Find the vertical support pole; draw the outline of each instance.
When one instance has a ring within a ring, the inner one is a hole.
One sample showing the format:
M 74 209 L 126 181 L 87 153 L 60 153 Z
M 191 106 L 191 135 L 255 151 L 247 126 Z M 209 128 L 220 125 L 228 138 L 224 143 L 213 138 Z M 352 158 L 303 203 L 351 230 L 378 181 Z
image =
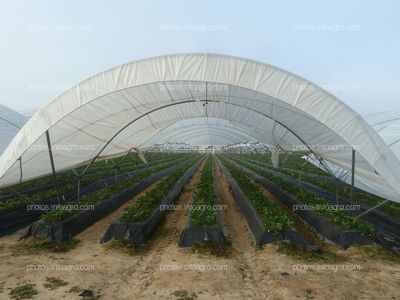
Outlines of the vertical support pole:
M 23 176 L 22 163 L 22 156 L 17 160 L 19 160 L 20 176 L 19 182 L 21 185 Z
M 50 138 L 48 130 L 46 132 L 46 137 L 48 149 L 51 166 L 56 189 L 57 197 L 58 202 L 60 202 L 60 195 L 58 186 L 58 182 L 55 170 L 55 168 L 53 156 L 51 145 Z
M 77 178 L 77 199 L 78 203 L 80 201 L 80 197 L 81 183 L 81 176 L 78 172 L 77 170 L 73 169 L 72 170 L 72 171 Z
M 335 181 L 336 193 L 336 204 L 338 204 L 339 200 L 339 185 L 338 187 L 339 183 L 339 179 L 335 177 Z
M 77 201 L 80 202 L 80 198 L 81 182 L 81 176 L 78 176 L 77 189 Z
M 352 169 L 351 186 L 351 202 L 353 202 L 354 183 L 355 177 L 355 151 L 353 148 L 352 153 Z

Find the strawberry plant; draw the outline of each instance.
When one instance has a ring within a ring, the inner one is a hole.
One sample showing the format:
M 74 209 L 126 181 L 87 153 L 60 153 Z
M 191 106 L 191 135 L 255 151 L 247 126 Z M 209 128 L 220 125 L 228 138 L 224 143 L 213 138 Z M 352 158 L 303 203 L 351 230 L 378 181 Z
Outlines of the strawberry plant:
M 54 189 L 40 191 L 26 197 L 16 196 L 4 201 L 0 202 L 0 214 L 4 214 L 16 209 L 21 208 L 29 204 L 35 203 L 45 199 L 56 197 L 57 193 L 54 187 Z M 153 154 L 148 164 L 144 164 L 137 156 L 132 160 L 127 159 L 125 165 L 120 168 L 121 171 L 128 172 L 134 169 L 138 170 L 147 167 L 161 163 L 171 161 L 177 159 L 182 160 L 189 157 L 188 155 L 164 154 L 165 155 L 164 159 L 160 159 L 162 154 L 155 153 L 157 154 Z M 100 162 L 96 162 L 81 180 L 81 186 L 83 187 L 97 180 L 100 172 L 103 177 L 110 177 L 115 174 L 115 170 L 112 166 L 112 164 L 104 165 L 104 161 Z M 53 176 L 40 179 L 20 184 L 14 187 L 18 191 L 25 195 L 24 191 L 38 186 L 51 185 L 55 184 Z M 70 173 L 62 173 L 58 175 L 59 186 L 61 189 L 61 193 L 74 190 L 76 183 L 76 177 Z M 9 194 L 10 192 L 6 190 L 0 190 L 0 194 Z M 123 159 L 121 158 L 116 158 L 113 163 L 117 164 Z M 78 170 L 82 171 L 84 169 L 81 168 Z
M 239 170 L 232 164 L 225 159 L 220 160 L 236 181 L 243 192 L 247 197 L 253 205 L 258 214 L 266 229 L 269 230 L 275 234 L 285 229 L 289 228 L 293 226 L 293 222 L 292 221 L 283 210 L 273 203 L 271 199 L 265 195 L 260 187 L 251 180 L 248 176 L 244 174 Z
M 213 189 L 212 158 L 208 157 L 201 174 L 200 182 L 196 188 L 193 200 L 193 205 L 194 209 L 191 210 L 191 221 L 193 225 L 202 224 L 212 225 L 217 223 L 217 212 L 215 206 L 216 202 L 216 198 Z
M 132 185 L 150 175 L 154 173 L 170 167 L 178 163 L 175 161 L 169 163 L 155 166 L 138 173 L 137 174 L 106 188 L 97 191 L 89 195 L 82 196 L 81 201 L 77 204 L 82 205 L 92 205 L 110 198 L 111 196 L 115 195 L 128 188 Z M 56 209 L 42 215 L 42 219 L 49 223 L 55 221 L 59 221 L 67 218 L 79 212 L 75 210 Z
M 344 196 L 342 197 L 350 198 L 351 191 L 351 187 L 347 183 L 340 181 L 338 186 L 333 182 L 322 180 L 313 176 L 310 176 L 305 174 L 301 174 L 301 180 L 306 181 L 330 192 L 336 195 L 336 188 L 338 191 L 339 195 Z M 371 207 L 382 203 L 385 199 L 375 195 L 366 192 L 358 191 L 353 191 L 353 199 L 358 202 L 366 205 Z M 377 210 L 387 213 L 394 216 L 400 217 L 400 204 L 392 202 L 388 202 L 378 207 Z M 268 167 L 272 168 L 272 164 L 265 162 L 265 160 L 261 161 L 260 159 L 252 159 L 247 157 L 239 156 L 234 156 L 235 159 L 244 160 L 250 163 L 256 163 L 259 165 L 260 161 L 264 167 Z M 293 164 L 289 169 L 289 165 L 286 161 L 285 168 L 280 168 L 280 172 L 287 175 L 297 178 L 299 177 L 299 172 L 293 169 Z M 324 175 L 328 174 L 314 166 L 308 164 L 302 168 L 305 172 L 313 174 Z
M 245 167 L 264 177 L 276 185 L 283 190 L 287 192 L 303 203 L 304 203 L 316 208 L 315 211 L 320 214 L 324 215 L 343 229 L 346 230 L 354 228 L 358 229 L 362 233 L 366 235 L 372 235 L 374 232 L 374 226 L 367 222 L 352 217 L 349 211 L 333 209 L 330 210 L 331 202 L 320 197 L 318 194 L 310 192 L 288 182 L 281 178 L 263 170 L 255 165 L 246 163 L 236 159 L 232 159 L 240 165 Z
M 165 197 L 175 184 L 182 175 L 193 165 L 193 161 L 187 163 L 182 166 L 160 181 L 156 186 L 156 187 L 147 192 L 141 197 L 138 200 L 135 204 L 130 207 L 125 209 L 123 214 L 121 220 L 126 223 L 132 223 L 139 222 L 143 221 L 149 217 L 156 207 L 160 204 L 161 200 Z

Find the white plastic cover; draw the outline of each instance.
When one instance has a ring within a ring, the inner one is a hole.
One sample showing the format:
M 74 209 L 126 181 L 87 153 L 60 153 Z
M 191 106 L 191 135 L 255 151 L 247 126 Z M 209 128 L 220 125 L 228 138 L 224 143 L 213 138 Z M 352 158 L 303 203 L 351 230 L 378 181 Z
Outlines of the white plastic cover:
M 245 131 L 254 139 L 274 146 L 278 144 L 296 149 L 305 144 L 312 145 L 315 153 L 327 160 L 349 170 L 351 166 L 351 146 L 355 145 L 357 152 L 357 175 L 372 179 L 390 189 L 389 199 L 400 202 L 400 162 L 376 132 L 355 112 L 335 97 L 307 80 L 270 65 L 246 59 L 214 54 L 176 54 L 146 59 L 119 66 L 96 75 L 82 82 L 65 92 L 36 113 L 21 130 L 0 158 L 0 187 L 19 183 L 20 173 L 18 158 L 22 158 L 22 180 L 37 178 L 51 173 L 45 132 L 49 132 L 56 170 L 60 171 L 86 164 L 95 158 L 102 159 L 123 154 L 133 147 L 142 148 L 157 134 L 166 134 L 169 127 L 183 120 L 197 118 L 210 118 L 226 120 Z M 221 138 L 222 143 L 232 139 L 239 131 L 232 129 L 225 139 Z M 342 147 L 341 151 L 335 151 L 334 147 Z M 193 129 L 193 135 L 198 129 L 197 124 Z
M 4 151 L 14 137 L 23 126 L 26 122 L 28 118 L 17 112 L 5 106 L 0 104 L 0 155 Z
M 382 138 L 392 151 L 396 157 L 400 160 L 400 112 L 381 112 L 383 113 L 378 113 L 365 117 L 366 120 L 375 130 Z
M 400 160 L 400 113 L 396 112 L 381 112 L 383 113 L 378 113 L 365 117 L 365 119 L 382 138 L 398 159 Z M 396 196 L 391 189 L 386 185 L 383 182 L 377 181 L 375 176 L 370 178 L 365 176 L 359 177 L 356 172 L 354 183 L 354 185 L 361 189 L 384 198 L 389 198 L 388 195 L 392 194 L 392 198 Z M 327 166 L 337 177 L 351 185 L 351 173 L 335 164 L 327 162 Z M 310 155 L 308 160 L 315 165 L 321 168 L 323 168 L 318 161 L 313 155 Z

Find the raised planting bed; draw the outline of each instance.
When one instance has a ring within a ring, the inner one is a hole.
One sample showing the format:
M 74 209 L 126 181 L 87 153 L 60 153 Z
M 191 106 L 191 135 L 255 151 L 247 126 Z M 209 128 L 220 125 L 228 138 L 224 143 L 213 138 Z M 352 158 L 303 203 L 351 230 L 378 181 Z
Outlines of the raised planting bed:
M 46 194 L 42 194 L 43 198 L 39 201 L 34 201 L 34 199 L 15 199 L 16 203 L 9 203 L 9 210 L 4 213 L 0 213 L 0 235 L 8 234 L 33 222 L 38 219 L 42 215 L 49 211 L 52 206 L 59 204 L 76 204 L 77 196 L 77 191 L 74 189 L 63 195 L 59 202 L 56 196 L 45 198 Z M 127 175 L 132 176 L 135 180 L 135 176 L 144 172 L 145 175 L 171 166 L 182 160 L 173 160 L 173 161 L 146 168 L 139 169 L 126 174 L 121 174 L 105 179 L 95 181 L 95 179 L 86 179 L 82 182 L 83 187 L 80 194 L 83 200 L 88 195 L 98 190 L 104 197 L 103 191 L 117 183 L 122 181 L 126 182 L 127 178 Z M 71 214 L 67 211 L 62 212 L 53 211 L 50 215 L 56 214 L 60 216 L 65 215 L 65 217 Z M 29 210 L 27 209 L 29 204 L 33 204 L 41 208 Z M 89 181 L 94 181 L 93 183 L 89 184 Z M 119 190 L 124 189 L 121 186 Z M 54 191 L 50 193 L 53 195 Z M 132 181 L 128 178 L 129 182 Z M 41 199 L 38 196 L 37 199 Z
M 217 208 L 218 200 L 215 194 L 216 188 L 214 177 L 213 159 L 208 157 L 202 171 L 201 172 L 200 181 L 195 190 L 192 201 L 192 208 L 189 212 L 188 221 L 188 225 L 181 234 L 178 245 L 181 247 L 189 247 L 195 244 L 199 244 L 208 241 L 212 241 L 218 245 L 228 245 L 228 242 L 223 232 L 219 215 Z
M 59 200 L 55 194 L 54 189 L 46 193 L 44 192 L 37 194 L 37 197 L 26 199 L 22 197 L 7 201 L 7 210 L 0 213 L 0 236 L 7 234 L 27 225 L 36 220 L 50 208 L 54 205 L 68 203 L 76 199 L 76 191 L 72 189 L 73 185 L 69 186 L 72 190 L 62 195 Z M 82 195 L 92 192 L 96 187 L 92 185 L 88 185 L 82 192 Z M 29 204 L 39 208 L 28 209 Z M 39 194 L 44 198 L 38 198 Z
M 187 163 L 183 165 L 168 176 L 158 183 L 156 187 L 145 193 L 145 195 L 138 199 L 134 205 L 126 209 L 122 217 L 109 226 L 101 241 L 103 243 L 113 239 L 118 240 L 126 240 L 135 245 L 144 245 L 150 238 L 158 226 L 162 221 L 166 211 L 164 207 L 172 205 L 183 189 L 200 165 L 202 161 L 199 161 L 193 165 L 193 162 Z
M 290 176 L 297 181 L 300 176 L 301 180 L 300 184 L 313 189 L 317 192 L 332 195 L 336 198 L 337 191 L 343 201 L 350 202 L 351 186 L 345 182 L 339 180 L 336 182 L 335 178 L 317 175 L 304 172 L 297 170 L 286 168 L 280 168 L 279 171 L 275 171 L 269 170 L 275 173 L 283 173 L 282 176 Z M 353 194 L 354 201 L 361 205 L 365 211 L 366 210 L 383 202 L 385 199 L 357 188 L 355 188 Z M 400 204 L 392 202 L 387 202 L 378 207 L 373 213 L 376 214 L 381 214 L 381 216 L 389 218 L 394 217 L 398 223 L 400 219 Z M 236 161 L 238 160 L 248 162 L 246 163 L 255 164 L 260 166 L 260 162 L 236 155 L 231 158 Z M 262 163 L 265 168 L 272 168 L 272 164 Z
M 104 217 L 119 207 L 124 203 L 160 179 L 187 163 L 187 160 L 178 164 L 151 168 L 127 179 L 108 188 L 83 197 L 78 205 L 92 205 L 93 209 L 87 210 L 54 210 L 46 214 L 38 221 L 30 225 L 27 229 L 23 237 L 24 238 L 31 236 L 48 238 L 57 241 L 63 241 L 68 240 L 88 227 Z
M 49 190 L 54 189 L 55 189 L 55 187 L 54 183 L 41 185 L 39 182 L 35 187 L 30 188 L 26 190 L 21 191 L 17 190 L 17 192 L 24 195 L 25 196 L 29 197 L 38 193 Z M 0 196 L 0 203 L 5 202 L 14 198 L 18 197 L 18 194 L 8 189 L 8 193 L 3 193 L 5 194 L 2 196 Z M 61 182 L 63 181 L 59 180 L 60 187 L 66 185 L 73 180 L 71 179 L 68 183 L 68 181 Z M 7 189 L 6 187 L 5 191 L 6 192 Z
M 248 163 L 255 164 L 255 165 L 270 169 L 271 171 L 274 170 L 274 172 L 288 174 L 293 177 L 297 179 L 301 176 L 301 178 L 306 177 L 310 177 L 314 178 L 323 182 L 331 183 L 335 183 L 336 179 L 328 174 L 324 171 L 310 164 L 304 165 L 304 163 L 296 169 L 296 165 L 292 165 L 291 168 L 287 167 L 283 167 L 280 164 L 277 169 L 274 168 L 271 162 L 265 161 L 261 161 L 258 159 L 253 159 L 249 157 L 241 155 L 230 155 L 228 158 L 235 160 L 239 160 Z M 323 173 L 313 172 L 312 168 L 316 168 Z M 310 166 L 312 167 L 310 170 Z
M 111 162 L 107 162 L 105 165 L 97 167 L 92 169 L 92 167 L 86 172 L 83 178 L 87 175 L 91 175 L 92 173 L 96 173 L 100 177 L 108 177 L 112 176 L 115 172 L 124 174 L 128 174 L 134 170 L 137 170 L 151 166 L 160 164 L 175 160 L 183 160 L 190 157 L 187 155 L 183 155 L 179 157 L 175 155 L 168 155 L 167 157 L 161 158 L 157 156 L 149 158 L 146 163 L 142 162 L 141 160 L 137 161 L 129 161 L 117 163 L 114 160 L 114 167 Z
M 43 200 L 53 198 L 56 196 L 56 189 L 52 178 L 37 179 L 34 187 L 33 183 L 29 183 L 29 190 L 22 190 L 16 187 L 20 195 L 10 194 L 5 195 L 0 200 L 0 215 L 5 214 L 9 212 L 26 206 L 27 204 L 36 203 Z M 103 168 L 96 168 L 97 172 L 87 172 L 81 179 L 81 186 L 84 187 L 98 180 L 101 181 L 107 181 L 107 184 L 111 184 L 113 177 L 116 180 L 135 173 L 139 170 L 171 161 L 182 161 L 185 157 L 179 158 L 169 158 L 163 161 L 159 160 L 151 161 L 146 164 L 143 163 L 135 165 L 131 164 L 129 168 L 119 168 L 124 173 L 117 175 L 114 174 L 119 170 L 108 167 L 108 171 Z M 77 177 L 69 173 L 63 173 L 58 176 L 59 185 L 62 195 L 67 195 L 69 191 L 74 190 L 76 186 Z M 21 185 L 26 186 L 28 182 Z
M 275 204 L 264 194 L 259 186 L 253 182 L 235 166 L 225 159 L 221 159 L 222 164 L 221 168 L 227 179 L 236 203 L 244 216 L 249 229 L 256 245 L 260 246 L 277 241 L 287 241 L 310 250 L 317 250 L 314 246 L 310 245 L 294 227 L 291 219 L 287 216 L 285 212 Z
M 364 221 L 355 218 L 347 211 L 342 210 L 330 209 L 332 203 L 319 197 L 318 195 L 305 190 L 293 184 L 287 182 L 281 178 L 263 170 L 253 165 L 231 162 L 242 172 L 248 175 L 256 182 L 262 185 L 271 193 L 277 197 L 297 214 L 307 223 L 328 240 L 333 242 L 345 250 L 353 244 L 363 245 L 373 243 L 371 238 L 374 233 L 374 229 L 373 225 Z
M 381 211 L 374 210 L 362 216 L 361 219 L 366 222 L 373 224 L 376 233 L 371 237 L 373 241 L 379 244 L 385 248 L 393 251 L 397 253 L 400 248 L 400 219 L 394 216 L 396 212 L 392 210 L 390 215 Z M 364 205 L 359 202 L 353 203 L 348 199 L 341 196 L 337 197 L 336 193 L 330 190 L 326 190 L 319 185 L 315 185 L 315 180 L 311 183 L 304 181 L 304 177 L 299 183 L 297 179 L 285 174 L 282 174 L 262 167 L 258 167 L 264 171 L 279 176 L 286 181 L 291 183 L 318 195 L 322 198 L 328 200 L 333 204 L 341 205 L 343 206 L 356 204 L 358 206 L 348 210 L 349 213 L 354 217 L 363 213 L 370 208 Z M 363 192 L 359 197 L 367 193 Z M 391 203 L 391 205 L 398 205 L 395 203 Z

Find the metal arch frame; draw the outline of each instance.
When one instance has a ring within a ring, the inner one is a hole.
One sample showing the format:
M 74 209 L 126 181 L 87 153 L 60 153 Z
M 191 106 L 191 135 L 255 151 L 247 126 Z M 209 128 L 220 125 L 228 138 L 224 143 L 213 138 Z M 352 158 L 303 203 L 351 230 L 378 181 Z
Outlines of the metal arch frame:
M 255 140 L 259 140 L 258 137 L 254 136 L 246 131 L 249 130 L 251 126 L 245 123 L 240 123 L 239 121 L 221 118 L 222 117 L 213 117 L 211 118 L 216 119 L 225 120 L 231 122 L 235 127 L 236 129 L 240 129 L 240 131 L 244 133 L 250 137 Z M 168 130 L 173 126 L 179 122 L 192 119 L 201 118 L 201 117 L 196 116 L 196 117 L 184 119 L 173 119 L 171 120 L 176 120 L 178 121 L 164 128 L 159 131 L 153 136 L 145 140 L 139 147 L 140 147 L 147 144 L 152 138 L 157 137 L 157 135 L 167 131 Z M 126 138 L 128 138 L 132 136 L 137 133 L 133 133 Z M 263 130 L 262 128 L 258 128 L 257 130 Z M 281 137 L 280 139 L 286 140 L 285 138 Z M 215 127 L 209 127 L 212 128 L 217 128 L 217 126 Z M 222 127 L 226 127 L 228 126 L 224 126 Z M 272 135 L 272 132 L 268 132 L 271 133 Z M 219 102 L 221 101 L 216 101 Z
M 179 132 L 179 134 L 182 132 L 184 134 L 191 128 L 201 129 L 206 128 L 214 129 L 227 128 L 233 128 L 242 134 L 252 138 L 256 140 L 256 138 L 250 134 L 243 128 L 232 123 L 236 127 L 231 127 L 223 125 L 214 126 L 210 126 L 207 124 L 197 124 L 194 126 L 189 127 L 182 131 Z M 169 126 L 162 130 L 156 135 L 164 133 L 165 134 L 167 130 L 170 130 L 171 126 L 175 125 L 176 123 L 172 124 L 174 125 Z M 166 133 L 165 137 L 169 137 L 175 133 Z M 214 119 L 227 120 L 227 119 L 218 118 L 214 118 Z M 179 121 L 190 120 L 188 119 L 183 119 Z M 195 117 L 198 118 L 200 117 Z
M 23 128 L 19 126 L 2 117 L 0 117 L 0 121 L 1 120 L 19 129 Z
M 212 134 L 215 136 L 220 137 L 227 137 L 225 136 L 224 135 L 224 134 L 222 130 L 220 130 Z M 187 136 L 191 134 L 190 132 L 186 132 L 188 133 L 183 134 L 185 135 L 179 136 L 183 139 L 187 137 Z M 195 131 L 193 132 L 199 132 L 199 130 Z M 229 142 L 228 139 L 227 141 Z
M 142 146 L 147 144 L 152 138 L 157 137 L 157 135 L 164 133 L 168 130 L 173 126 L 179 122 L 187 120 L 194 119 L 202 118 L 203 117 L 195 116 L 197 117 L 193 117 L 184 119 L 179 118 L 171 119 L 177 121 L 160 130 L 153 136 L 147 139 L 138 146 L 139 148 Z M 234 121 L 222 118 L 216 117 L 212 117 L 213 119 L 224 120 L 231 122 L 235 127 L 234 128 L 239 131 L 257 141 L 257 137 L 254 136 L 247 132 L 245 127 L 249 127 L 250 126 L 244 123 L 242 124 L 237 121 Z M 222 126 L 216 126 L 214 127 L 208 127 L 211 128 L 216 128 L 221 127 L 228 128 L 232 128 L 234 127 Z M 196 127 L 205 126 L 206 126 L 206 124 L 202 124 L 200 125 L 196 125 Z M 136 132 L 131 134 L 126 138 L 129 138 L 135 134 L 136 134 Z M 142 128 L 145 129 L 150 127 L 152 126 L 147 126 L 149 127 Z M 235 124 L 236 122 L 240 124 Z M 155 123 L 156 125 L 159 123 Z M 172 133 L 168 135 L 170 136 Z M 147 147 L 149 146 L 144 146 Z
M 224 130 L 223 128 L 227 128 L 229 127 L 225 126 L 222 128 L 220 127 L 208 127 L 205 125 L 204 124 L 201 128 L 200 126 L 193 127 L 193 131 L 190 132 L 191 128 L 187 128 L 183 131 L 179 131 L 179 139 L 187 137 L 187 135 L 193 133 L 191 132 L 196 133 L 209 129 L 211 129 L 216 132 L 224 132 Z M 254 137 L 253 137 L 245 132 L 246 131 L 239 131 L 237 132 L 241 135 L 238 137 L 250 137 L 254 139 Z M 164 136 L 163 135 L 162 140 L 164 140 L 168 141 L 174 134 L 175 133 L 171 133 Z M 230 132 L 229 135 L 230 136 L 234 137 L 236 135 L 235 134 Z
M 147 148 L 146 149 L 147 152 L 152 152 L 167 153 L 165 152 L 180 150 L 183 146 L 183 151 L 196 151 L 196 149 L 194 145 L 186 143 L 176 142 L 172 143 L 166 142 L 168 143 L 156 144 L 155 144 Z
M 111 94 L 116 93 L 134 88 L 141 87 L 145 85 L 138 85 L 138 86 L 126 88 L 111 92 L 101 96 L 91 101 L 92 102 L 100 98 Z M 200 102 L 204 101 L 207 102 L 207 101 L 207 100 L 194 100 L 190 99 L 192 100 L 178 100 L 178 102 L 170 103 L 171 104 L 188 103 L 192 102 Z M 161 81 L 150 83 L 153 84 L 158 84 L 162 83 L 164 84 L 167 82 L 180 82 L 183 80 L 173 80 L 169 81 Z M 209 103 L 210 102 L 226 103 L 228 103 L 224 101 L 208 100 Z M 309 118 L 312 119 L 317 122 L 323 125 L 320 121 L 312 117 Z M 295 111 L 290 109 L 287 107 L 282 107 L 292 112 L 296 112 Z M 229 95 L 229 98 L 239 98 L 234 96 L 233 96 Z M 26 151 L 26 150 L 20 155 L 22 156 Z M 157 109 L 154 109 L 154 111 L 158 111 L 158 107 Z M 211 82 L 216 84 L 219 82 Z M 149 114 L 149 112 L 148 111 L 145 115 Z M 83 104 L 87 106 L 88 103 Z M 249 90 L 248 88 L 244 88 L 244 89 Z M 168 106 L 172 106 L 170 105 L 166 105 L 165 107 Z M 205 81 L 198 81 L 200 82 L 204 82 Z M 207 81 L 204 83 L 208 83 L 208 81 Z M 273 119 L 269 117 L 272 121 Z M 150 113 L 153 112 L 152 110 Z M 257 113 L 259 113 L 258 110 Z M 47 129 L 50 130 L 50 129 L 51 128 Z M 242 88 L 244 87 L 239 87 Z M 139 116 L 138 119 L 140 118 Z
M 88 166 L 83 170 L 82 174 L 84 174 L 88 168 L 90 168 L 94 162 L 100 155 L 111 142 L 116 137 L 127 128 L 131 125 L 137 121 L 150 114 L 157 111 L 161 110 L 165 108 L 170 107 L 181 104 L 195 102 L 195 100 L 185 100 L 187 101 L 183 101 L 175 103 L 170 103 L 151 110 L 145 113 L 134 119 L 126 124 L 115 133 L 104 145 L 100 150 L 94 157 L 90 162 Z
M 370 125 L 372 126 L 372 127 L 380 125 L 387 123 L 389 123 L 395 121 L 400 121 L 400 117 L 396 117 L 389 120 L 387 120 L 381 121 Z M 382 130 L 384 128 L 383 126 Z
M 221 101 L 206 99 L 200 99 L 198 100 L 188 100 L 177 102 L 167 104 L 156 108 L 149 111 L 134 119 L 126 124 L 115 133 L 104 145 L 100 150 L 94 157 L 90 162 L 88 166 L 83 170 L 82 174 L 84 174 L 88 168 L 92 166 L 94 162 L 114 139 L 116 137 L 127 128 L 135 122 L 152 113 L 163 109 L 165 108 L 183 104 L 188 103 L 203 102 L 220 103 Z M 223 103 L 234 106 L 249 110 L 259 114 L 275 122 L 283 127 L 290 132 L 299 139 L 299 141 L 303 143 L 309 150 L 312 153 L 318 157 L 307 143 L 298 134 L 281 122 L 273 119 L 273 118 L 263 113 L 248 107 L 239 104 L 228 102 L 222 102 Z
M 317 120 L 315 121 L 319 122 L 321 121 Z M 198 81 L 201 82 L 201 80 Z M 22 150 L 25 151 L 27 150 Z M 172 80 L 171 79 L 171 81 L 172 81 Z M 203 82 L 204 82 L 204 81 L 203 80 Z M 206 80 L 206 82 L 207 82 L 207 81 Z M 279 99 L 278 98 L 278 100 L 279 100 Z M 111 132 L 111 134 L 112 134 L 112 133 Z M 340 138 L 340 135 L 339 136 Z M 23 151 L 23 153 L 24 153 L 24 152 Z M 22 157 L 22 154 L 21 155 Z
M 190 100 L 184 100 L 177 102 L 170 103 L 166 105 L 156 108 L 150 111 L 145 113 L 126 125 L 119 131 L 113 136 L 111 138 L 94 158 L 89 163 L 88 167 L 90 167 L 93 163 L 104 150 L 116 136 L 134 122 L 151 113 L 167 107 L 172 106 L 179 104 L 197 102 L 215 102 L 235 105 L 241 107 L 245 107 L 243 108 L 249 109 L 249 108 L 242 106 L 238 104 L 234 104 L 230 102 L 204 99 L 198 99 L 194 100 L 192 99 Z M 107 93 L 101 96 L 96 98 L 89 102 L 90 103 L 102 97 L 109 95 L 113 93 L 119 92 L 133 88 L 137 88 L 145 85 L 139 85 L 134 87 L 129 87 Z M 258 111 L 250 109 L 255 112 L 260 114 L 281 125 L 292 133 L 298 138 L 298 135 L 296 134 L 287 127 L 278 121 L 274 120 L 273 118 Z M 167 82 L 179 82 L 183 80 L 171 80 L 169 81 L 161 81 L 150 83 L 153 84 L 160 84 L 160 83 L 164 84 Z M 309 118 L 324 126 L 321 122 L 313 117 L 306 114 Z M 291 108 L 284 107 L 292 112 L 297 112 L 294 110 L 289 109 Z M 198 81 L 206 84 L 207 85 L 209 81 Z M 305 144 L 300 138 L 299 140 L 309 148 L 307 144 Z M 81 175 L 83 175 L 87 169 L 86 167 Z M 27 151 L 24 150 L 20 157 Z M 272 97 L 275 100 L 282 101 L 273 97 Z M 247 88 L 243 88 L 247 90 L 252 90 Z M 229 99 L 233 96 L 229 95 Z M 217 81 L 212 83 L 218 83 Z M 278 105 L 275 102 L 274 105 Z M 232 84 L 227 84 L 230 86 Z M 266 96 L 271 97 L 271 96 L 266 95 Z M 83 104 L 87 105 L 88 103 Z
M 85 169 L 82 171 L 81 176 L 89 169 L 101 154 L 107 147 L 118 135 L 135 122 L 152 113 L 161 110 L 165 108 L 187 103 L 202 102 L 208 104 L 209 102 L 214 103 L 225 103 L 226 105 L 230 105 L 242 108 L 247 110 L 252 111 L 265 117 L 280 125 L 284 128 L 290 132 L 302 143 L 307 147 L 309 151 L 315 155 L 320 161 L 321 164 L 323 164 L 322 160 L 316 155 L 309 145 L 305 142 L 303 138 L 298 135 L 297 133 L 281 122 L 274 119 L 266 114 L 251 108 L 235 103 L 224 101 L 211 100 L 206 98 L 207 99 L 193 99 L 170 103 L 156 108 L 144 113 L 126 124 L 115 133 L 104 145 L 100 150 L 93 158 Z M 54 176 L 54 170 L 53 173 Z

